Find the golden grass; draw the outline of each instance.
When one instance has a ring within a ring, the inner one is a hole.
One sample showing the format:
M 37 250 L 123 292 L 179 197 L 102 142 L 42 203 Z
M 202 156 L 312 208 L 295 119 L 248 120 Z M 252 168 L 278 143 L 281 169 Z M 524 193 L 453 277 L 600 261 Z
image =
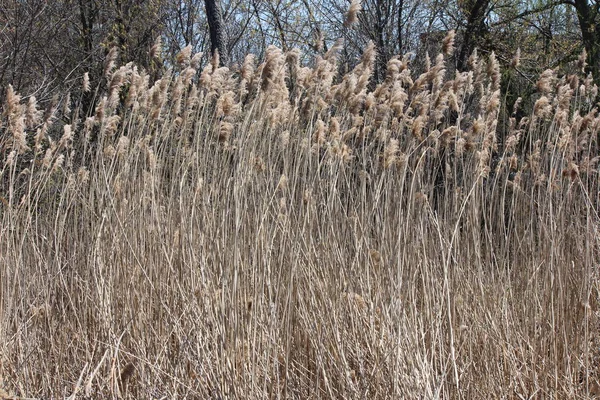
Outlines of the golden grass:
M 591 398 L 598 393 L 598 269 L 600 245 L 598 145 L 600 118 L 592 103 L 597 90 L 586 76 L 557 78 L 552 71 L 543 75 L 534 115 L 517 121 L 513 113 L 503 142 L 498 139 L 501 103 L 499 66 L 494 58 L 471 57 L 469 72 L 448 74 L 445 59 L 452 51 L 452 38 L 447 39 L 441 54 L 417 77 L 409 69 L 408 57 L 390 60 L 385 81 L 374 87 L 370 83 L 376 49 L 370 46 L 356 68 L 343 77 L 335 77 L 337 47 L 316 60 L 312 69 L 298 65 L 298 53 L 270 48 L 260 66 L 250 56 L 240 71 L 231 71 L 213 62 L 201 69 L 187 47 L 177 58 L 177 66 L 155 82 L 133 65 L 114 67 L 114 53 L 105 64 L 106 90 L 99 88 L 96 112 L 82 121 L 77 98 L 66 105 L 57 100 L 43 113 L 8 89 L 0 133 L 0 397 L 177 398 L 468 398 Z

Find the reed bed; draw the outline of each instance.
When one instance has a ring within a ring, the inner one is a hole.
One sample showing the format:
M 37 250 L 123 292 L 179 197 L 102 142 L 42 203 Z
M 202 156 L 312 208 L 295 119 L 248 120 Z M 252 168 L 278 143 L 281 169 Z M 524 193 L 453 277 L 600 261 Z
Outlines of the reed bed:
M 132 64 L 115 67 L 116 52 L 109 53 L 102 82 L 92 88 L 87 74 L 77 95 L 60 97 L 40 111 L 33 97 L 23 98 L 7 87 L 0 128 L 0 398 L 210 398 L 214 399 L 315 398 L 381 399 L 590 398 L 600 394 L 599 375 L 598 267 L 600 262 L 599 171 L 597 88 L 582 71 L 563 77 L 547 70 L 537 83 L 532 111 L 523 118 L 519 102 L 509 105 L 501 92 L 501 69 L 494 55 L 471 55 L 469 72 L 452 71 L 453 35 L 449 34 L 435 59 L 426 58 L 422 73 L 411 72 L 410 55 L 389 60 L 385 80 L 377 85 L 371 78 L 376 52 L 370 44 L 352 72 L 338 76 L 337 44 L 307 67 L 300 64 L 298 52 L 270 48 L 260 63 L 250 55 L 238 69 L 220 68 L 217 57 L 204 66 L 188 46 L 157 80 Z M 85 97 L 96 99 L 95 111 L 82 117 Z

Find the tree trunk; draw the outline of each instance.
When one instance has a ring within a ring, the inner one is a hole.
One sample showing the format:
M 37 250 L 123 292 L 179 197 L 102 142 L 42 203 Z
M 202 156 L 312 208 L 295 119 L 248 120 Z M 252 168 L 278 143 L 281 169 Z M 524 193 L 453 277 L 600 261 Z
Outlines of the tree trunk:
M 486 31 L 485 21 L 486 13 L 490 0 L 472 0 L 464 2 L 464 11 L 467 15 L 467 24 L 464 32 L 463 41 L 457 62 L 457 68 L 460 70 L 466 70 L 468 59 L 478 43 L 482 38 Z
M 400 55 L 404 55 L 404 51 L 403 30 L 404 26 L 403 22 L 404 0 L 400 0 L 398 4 L 397 28 L 398 31 L 397 35 L 398 48 L 398 52 L 396 52 Z
M 574 0 L 574 4 L 577 14 L 580 27 L 582 34 L 582 39 L 583 45 L 587 53 L 588 71 L 592 73 L 595 81 L 600 85 L 600 3 L 593 4 L 587 0 Z
M 217 51 L 219 55 L 220 65 L 226 65 L 228 62 L 228 53 L 226 48 L 225 37 L 222 14 L 219 0 L 205 0 L 206 13 L 209 27 L 209 31 L 211 46 L 211 53 L 214 55 Z

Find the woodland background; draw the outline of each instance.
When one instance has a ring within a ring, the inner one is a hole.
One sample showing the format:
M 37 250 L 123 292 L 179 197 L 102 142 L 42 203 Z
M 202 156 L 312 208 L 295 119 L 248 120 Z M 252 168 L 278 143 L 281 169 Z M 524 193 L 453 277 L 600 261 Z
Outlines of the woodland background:
M 25 95 L 35 94 L 38 101 L 43 103 L 62 91 L 78 89 L 83 73 L 89 71 L 92 87 L 101 79 L 104 61 L 110 48 L 117 47 L 121 63 L 131 62 L 157 74 L 169 64 L 151 58 L 149 51 L 157 39 L 161 38 L 168 61 L 189 44 L 193 53 L 204 52 L 204 62 L 210 58 L 211 43 L 208 26 L 211 19 L 219 28 L 219 45 L 222 64 L 239 65 L 250 52 L 262 60 L 268 45 L 275 45 L 284 51 L 299 48 L 303 63 L 309 63 L 316 54 L 326 51 L 340 38 L 344 39 L 339 63 L 343 73 L 353 68 L 367 43 L 372 40 L 377 50 L 375 84 L 383 79 L 386 64 L 393 56 L 413 52 L 422 64 L 426 52 L 436 52 L 447 31 L 457 31 L 457 51 L 452 63 L 460 70 L 466 70 L 468 56 L 477 47 L 484 55 L 494 51 L 502 65 L 508 65 L 518 48 L 522 55 L 518 71 L 512 71 L 524 84 L 515 89 L 523 97 L 522 89 L 548 68 L 559 69 L 576 59 L 585 48 L 589 71 L 597 77 L 600 60 L 600 2 L 592 0 L 458 0 L 363 0 L 357 24 L 350 27 L 343 23 L 350 2 L 346 0 L 315 1 L 311 0 L 249 0 L 3 0 L 0 5 L 0 86 L 11 84 L 16 91 Z

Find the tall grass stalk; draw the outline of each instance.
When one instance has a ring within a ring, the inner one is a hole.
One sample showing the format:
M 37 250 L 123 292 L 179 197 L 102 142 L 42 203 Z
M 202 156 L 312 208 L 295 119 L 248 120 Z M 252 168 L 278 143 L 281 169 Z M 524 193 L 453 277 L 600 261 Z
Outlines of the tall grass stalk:
M 531 116 L 500 123 L 500 68 L 495 58 L 472 55 L 468 72 L 448 72 L 453 49 L 453 36 L 444 41 L 443 50 L 419 75 L 410 71 L 409 57 L 391 59 L 383 83 L 371 83 L 376 51 L 371 44 L 354 70 L 337 77 L 336 46 L 308 67 L 298 64 L 298 53 L 271 48 L 258 66 L 250 56 L 239 71 L 220 67 L 216 61 L 202 67 L 187 47 L 177 58 L 176 66 L 154 82 L 135 65 L 115 66 L 112 57 L 106 63 L 104 85 L 94 90 L 85 76 L 82 89 L 96 93 L 96 110 L 83 119 L 75 97 L 62 107 L 59 100 L 39 112 L 35 100 L 24 101 L 8 87 L 0 128 L 0 383 L 2 396 L 117 398 L 533 398 L 589 398 L 599 393 L 598 376 L 599 160 L 600 117 L 593 102 L 598 90 L 586 76 L 557 77 L 553 71 L 544 72 L 537 86 L 540 94 Z M 499 126 L 508 126 L 500 141 Z

